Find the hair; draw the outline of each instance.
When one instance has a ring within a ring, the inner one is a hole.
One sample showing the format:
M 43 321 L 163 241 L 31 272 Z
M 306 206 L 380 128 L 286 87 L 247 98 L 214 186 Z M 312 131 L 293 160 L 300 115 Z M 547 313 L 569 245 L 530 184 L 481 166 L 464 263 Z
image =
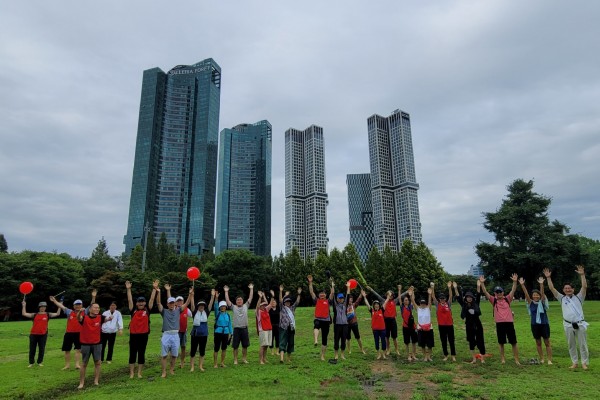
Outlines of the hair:
M 563 287 L 565 286 L 569 286 L 573 288 L 575 288 L 574 285 L 573 285 L 569 282 L 565 282 L 567 283 L 564 283 Z
M 118 306 L 118 305 L 116 301 L 112 301 L 110 305 L 113 305 Z

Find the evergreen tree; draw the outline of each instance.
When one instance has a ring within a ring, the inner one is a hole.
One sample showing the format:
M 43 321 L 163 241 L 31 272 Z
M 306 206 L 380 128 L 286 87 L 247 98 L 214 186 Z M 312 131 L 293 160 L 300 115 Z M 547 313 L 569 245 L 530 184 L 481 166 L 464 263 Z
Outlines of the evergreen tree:
M 7 242 L 4 235 L 0 233 L 0 253 L 7 253 L 8 251 L 8 247 Z

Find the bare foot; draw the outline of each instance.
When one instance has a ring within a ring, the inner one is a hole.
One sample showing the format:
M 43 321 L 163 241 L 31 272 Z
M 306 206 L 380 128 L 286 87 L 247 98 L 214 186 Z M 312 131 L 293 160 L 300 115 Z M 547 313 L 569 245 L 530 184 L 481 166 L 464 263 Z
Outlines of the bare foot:
M 215 369 L 219 367 L 218 366 L 216 363 L 214 366 Z
M 140 374 L 139 373 L 137 377 L 139 378 L 137 379 L 141 379 L 144 377 Z
M 476 360 L 477 362 L 476 358 L 472 358 L 474 359 L 469 363 L 472 364 L 476 364 Z
M 170 373 L 171 375 L 175 375 L 175 371 L 172 369 L 170 369 Z
M 398 356 L 400 356 L 401 355 L 399 351 L 397 351 L 394 353 Z
M 572 364 L 569 368 L 569 369 L 573 369 L 577 368 L 578 364 Z
M 221 368 L 226 368 L 226 365 L 223 363 L 221 363 Z
M 238 365 L 238 361 L 236 360 L 234 360 L 234 365 Z
M 410 356 L 409 355 L 407 359 L 409 362 L 412 361 L 412 357 Z
M 244 365 L 245 364 L 246 364 L 250 363 L 246 360 L 243 360 Z
M 582 369 L 587 370 L 588 368 L 587 364 L 582 364 Z
M 70 366 L 66 366 L 61 369 L 63 370 L 69 370 L 70 368 Z
M 383 358 L 384 360 L 388 358 L 386 357 L 384 353 Z
M 381 355 L 378 355 L 376 359 L 379 360 L 381 359 Z
M 76 388 L 80 390 L 84 388 L 84 386 L 85 385 L 81 384 Z
M 321 356 L 321 361 L 325 361 L 325 360 L 324 356 Z
M 130 374 L 129 378 L 132 379 L 134 378 L 134 374 Z
M 81 368 L 80 365 L 76 365 L 75 368 L 75 369 L 79 370 Z
M 367 354 L 365 350 L 362 350 L 362 354 Z
M 200 371 L 203 372 L 206 370 L 202 367 L 199 367 Z
M 515 360 L 515 364 L 519 366 L 521 366 L 521 362 L 520 364 L 519 360 Z
M 505 362 L 506 362 L 504 358 L 501 359 L 501 364 L 505 364 Z
M 486 362 L 485 361 L 483 357 L 480 359 L 480 360 L 482 364 Z
M 448 356 L 445 356 L 443 359 L 443 361 L 447 361 L 448 360 Z
M 166 378 L 166 372 L 164 372 L 161 374 L 161 378 Z
M 553 365 L 552 361 L 550 360 L 548 360 L 548 365 Z
M 345 356 L 343 354 L 341 357 L 342 360 L 346 360 Z
M 266 363 L 264 361 L 260 361 L 260 364 L 263 365 Z
M 99 382 L 95 381 L 94 384 L 95 386 L 99 386 Z
M 453 356 L 451 357 L 453 362 L 456 362 L 456 358 L 457 357 Z
M 190 372 L 194 372 L 194 367 L 191 367 L 190 370 Z

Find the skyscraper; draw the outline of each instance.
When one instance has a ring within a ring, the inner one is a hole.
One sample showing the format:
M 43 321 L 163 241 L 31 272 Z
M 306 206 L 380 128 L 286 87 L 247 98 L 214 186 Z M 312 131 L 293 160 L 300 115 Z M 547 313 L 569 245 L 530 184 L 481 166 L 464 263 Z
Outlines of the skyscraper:
M 247 249 L 258 255 L 266 256 L 271 254 L 271 167 L 272 125 L 264 119 L 254 124 L 240 124 L 231 129 L 221 130 L 219 148 L 216 234 L 215 255 L 227 249 Z
M 373 216 L 375 245 L 382 252 L 386 245 L 393 251 L 398 251 L 405 239 L 409 239 L 415 243 L 419 243 L 422 239 L 417 192 L 419 186 L 416 181 L 410 119 L 409 114 L 396 109 L 389 117 L 383 117 L 376 114 L 368 118 L 368 128 Z
M 374 245 L 372 197 L 370 173 L 364 173 L 362 174 L 347 174 L 347 183 L 348 203 L 350 228 L 350 241 L 355 247 L 363 263 L 366 261 L 368 254 Z
M 303 131 L 290 128 L 285 133 L 285 228 L 286 254 L 296 247 L 303 259 L 310 258 L 314 259 L 319 249 L 327 249 L 328 245 L 326 209 L 328 204 L 325 181 L 323 128 L 312 125 Z
M 213 59 L 207 59 L 192 65 L 178 65 L 166 73 L 157 67 L 144 71 L 141 98 L 127 233 L 124 237 L 125 253 L 129 254 L 136 245 L 142 243 L 145 226 L 156 239 L 164 232 L 169 243 L 173 244 L 179 253 L 200 254 L 212 251 L 214 244 L 214 216 L 220 99 L 221 69 Z

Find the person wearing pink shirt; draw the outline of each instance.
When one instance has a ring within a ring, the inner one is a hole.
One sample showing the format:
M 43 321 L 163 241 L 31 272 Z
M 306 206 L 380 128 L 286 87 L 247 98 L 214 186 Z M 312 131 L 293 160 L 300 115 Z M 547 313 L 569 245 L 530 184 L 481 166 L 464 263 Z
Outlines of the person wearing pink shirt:
M 494 296 L 490 295 L 487 291 L 484 284 L 485 280 L 484 276 L 479 276 L 480 285 L 484 294 L 493 307 L 494 319 L 496 323 L 496 329 L 501 359 L 501 363 L 505 365 L 505 357 L 504 346 L 507 342 L 511 344 L 514 358 L 516 364 L 520 366 L 516 334 L 514 326 L 514 317 L 510 305 L 513 300 L 515 291 L 517 286 L 518 275 L 514 273 L 511 277 L 512 282 L 512 288 L 509 294 L 505 296 L 503 287 L 498 286 L 494 288 Z

